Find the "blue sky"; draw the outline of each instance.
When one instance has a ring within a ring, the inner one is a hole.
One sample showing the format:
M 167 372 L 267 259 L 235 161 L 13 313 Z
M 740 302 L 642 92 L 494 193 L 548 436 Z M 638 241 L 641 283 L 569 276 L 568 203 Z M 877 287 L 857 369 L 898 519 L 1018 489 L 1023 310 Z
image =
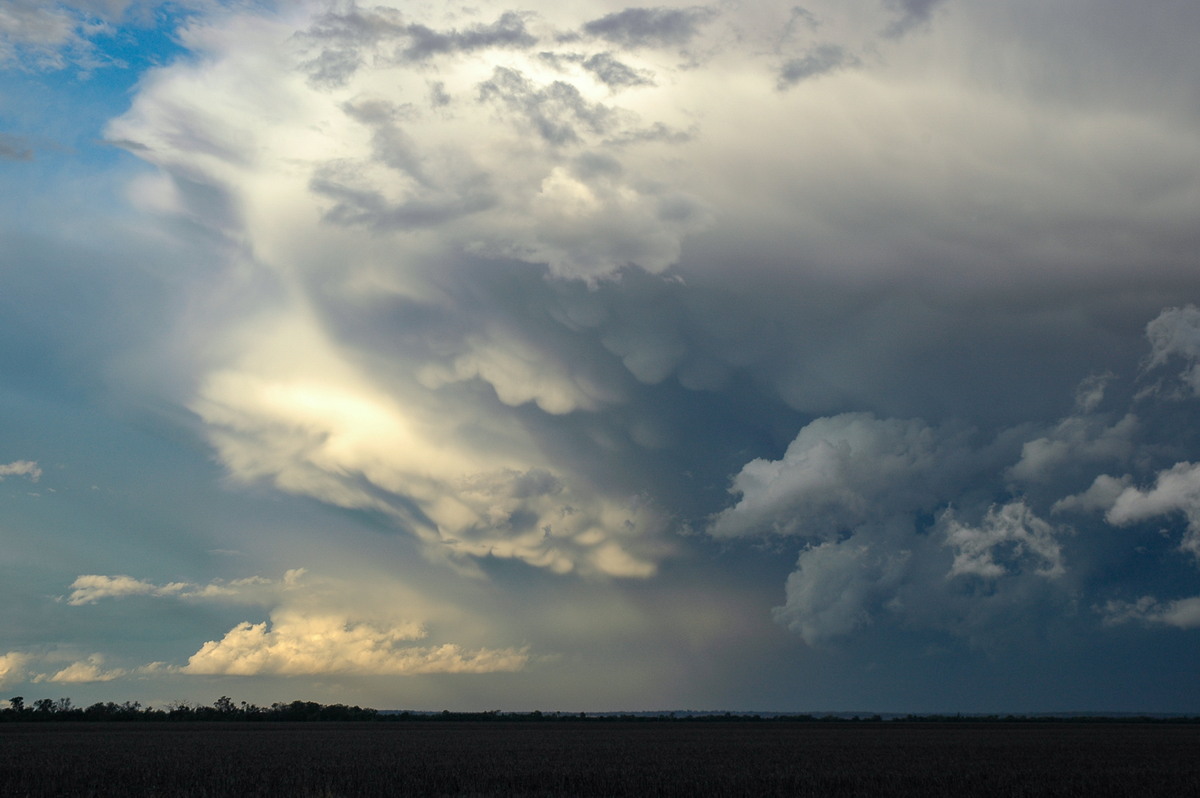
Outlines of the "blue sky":
M 389 708 L 853 710 L 891 712 L 1200 711 L 1200 405 L 1200 138 L 1200 10 L 1191 2 L 986 3 L 969 0 L 687 4 L 403 4 L 16 0 L 0 7 L 0 614 L 0 687 L 9 695 L 119 701 L 312 700 Z

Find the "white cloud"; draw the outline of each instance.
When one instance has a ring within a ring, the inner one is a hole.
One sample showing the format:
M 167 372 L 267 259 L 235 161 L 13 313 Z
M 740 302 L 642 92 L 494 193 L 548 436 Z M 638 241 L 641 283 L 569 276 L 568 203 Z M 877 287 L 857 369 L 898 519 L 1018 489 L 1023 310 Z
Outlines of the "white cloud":
M 94 653 L 85 660 L 75 662 L 52 674 L 39 674 L 34 678 L 34 682 L 71 683 L 81 683 L 104 682 L 112 681 L 126 676 L 129 672 L 124 669 L 104 669 L 104 656 Z
M 1180 544 L 1180 549 L 1191 554 L 1200 561 L 1200 464 L 1181 462 L 1170 468 L 1158 473 L 1153 487 L 1145 491 L 1131 485 L 1116 495 L 1106 513 L 1106 520 L 1113 524 L 1124 525 L 1175 512 L 1182 512 L 1188 521 L 1188 528 Z
M 282 580 L 273 580 L 257 576 L 225 581 L 215 581 L 205 585 L 183 582 L 177 582 L 159 585 L 124 575 L 112 576 L 92 574 L 78 576 L 71 585 L 72 591 L 67 598 L 67 603 L 73 606 L 92 604 L 105 599 L 141 595 L 160 597 L 174 597 L 187 600 L 223 600 L 244 603 L 272 602 L 284 591 L 295 589 L 305 573 L 304 569 L 294 569 L 286 572 Z
M 1062 467 L 1104 461 L 1125 461 L 1133 453 L 1139 425 L 1137 417 L 1128 413 L 1120 421 L 1110 426 L 1103 426 L 1095 419 L 1085 416 L 1071 416 L 1061 421 L 1048 435 L 1026 442 L 1023 446 L 1020 460 L 1008 471 L 1010 478 L 1029 483 L 1044 480 Z M 1095 401 L 1095 396 L 1089 396 L 1085 401 Z
M 42 475 L 42 470 L 35 461 L 20 460 L 5 464 L 0 464 L 0 482 L 7 476 L 12 476 L 16 475 L 28 477 L 32 482 L 37 482 Z
M 23 680 L 26 674 L 25 668 L 30 659 L 29 655 L 19 652 L 8 652 L 0 656 L 0 687 Z
M 710 535 L 725 537 L 770 533 L 822 538 L 897 513 L 910 513 L 939 502 L 937 472 L 949 467 L 953 452 L 943 451 L 939 433 L 919 420 L 878 419 L 868 414 L 847 414 L 813 421 L 800 431 L 780 461 L 757 459 L 746 464 L 734 478 L 731 491 L 741 496 L 735 505 L 717 514 L 709 528 Z
M 969 526 L 958 521 L 953 511 L 948 509 L 939 516 L 938 526 L 945 536 L 945 544 L 955 550 L 954 561 L 947 577 L 974 575 L 988 579 L 994 579 L 1033 566 L 1033 572 L 1044 577 L 1058 577 L 1064 573 L 1062 550 L 1058 537 L 1064 531 L 1037 517 L 1023 501 L 1016 501 L 997 507 L 990 507 L 979 526 Z
M 521 670 L 528 660 L 527 652 L 516 649 L 485 649 L 468 650 L 454 644 L 415 646 L 410 642 L 426 637 L 421 624 L 366 622 L 338 614 L 326 615 L 285 611 L 274 612 L 270 622 L 238 624 L 220 640 L 205 643 L 180 671 L 188 674 L 273 675 L 409 675 L 435 673 L 480 673 Z

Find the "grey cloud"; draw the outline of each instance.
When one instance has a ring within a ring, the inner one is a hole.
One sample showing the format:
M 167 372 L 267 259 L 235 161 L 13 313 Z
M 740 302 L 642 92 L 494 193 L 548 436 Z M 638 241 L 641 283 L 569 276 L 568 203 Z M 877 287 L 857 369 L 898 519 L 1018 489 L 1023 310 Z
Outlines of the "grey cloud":
M 804 56 L 787 61 L 780 70 L 777 82 L 778 88 L 783 89 L 789 88 L 801 82 L 845 68 L 855 66 L 860 62 L 857 58 L 839 45 L 823 44 L 814 48 Z
M 585 23 L 582 29 L 587 33 L 617 44 L 630 47 L 665 46 L 686 46 L 698 32 L 701 25 L 715 16 L 716 11 L 705 7 L 695 7 L 683 9 L 631 7 Z
M 416 61 L 425 60 L 433 56 L 453 52 L 469 52 L 490 48 L 530 48 L 537 44 L 537 39 L 526 30 L 525 22 L 521 15 L 514 12 L 505 12 L 491 25 L 476 25 L 461 31 L 438 32 L 420 24 L 408 25 L 405 31 L 411 42 L 402 52 L 402 59 Z
M 23 161 L 28 161 L 33 159 L 33 151 L 27 144 L 26 140 L 21 137 L 0 133 L 0 159 L 6 160 Z
M 422 62 L 444 54 L 474 52 L 490 48 L 511 49 L 527 49 L 536 45 L 538 39 L 527 31 L 523 16 L 515 12 L 503 12 L 493 23 L 473 25 L 462 30 L 439 31 L 421 23 L 409 23 L 398 10 L 381 7 L 370 11 L 357 9 L 344 13 L 330 12 L 322 17 L 299 37 L 302 41 L 320 50 L 303 65 L 314 85 L 342 86 L 362 65 L 369 54 L 382 55 L 383 59 L 399 62 Z M 400 42 L 399 47 L 390 53 L 381 53 L 381 48 L 393 42 Z
M 517 70 L 504 67 L 496 67 L 491 78 L 479 85 L 479 100 L 499 102 L 523 116 L 546 142 L 556 145 L 572 144 L 581 141 L 576 126 L 582 126 L 585 130 L 594 134 L 602 134 L 615 127 L 621 115 L 613 109 L 600 103 L 589 103 L 575 86 L 562 81 L 555 81 L 543 87 L 539 87 Z
M 917 27 L 929 22 L 934 11 L 945 0 L 885 0 L 886 5 L 895 10 L 897 16 L 884 31 L 884 36 L 895 37 L 900 37 Z
M 589 58 L 581 65 L 612 89 L 617 89 L 643 85 L 654 85 L 652 78 L 648 73 L 642 70 L 636 70 L 621 62 L 608 53 L 600 53 Z

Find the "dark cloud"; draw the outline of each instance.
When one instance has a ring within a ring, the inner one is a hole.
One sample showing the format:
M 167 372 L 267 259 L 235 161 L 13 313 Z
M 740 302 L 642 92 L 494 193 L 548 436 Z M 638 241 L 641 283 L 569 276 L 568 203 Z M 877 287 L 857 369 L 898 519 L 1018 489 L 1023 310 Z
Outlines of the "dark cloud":
M 422 61 L 437 55 L 457 52 L 469 52 L 490 48 L 506 48 L 525 49 L 535 46 L 538 39 L 526 30 L 524 18 L 514 12 L 505 12 L 491 25 L 476 25 L 463 30 L 437 31 L 420 24 L 408 25 L 404 32 L 411 41 L 401 54 L 405 60 Z
M 857 65 L 859 60 L 839 45 L 823 44 L 814 48 L 804 56 L 787 61 L 780 70 L 777 83 L 778 88 L 785 89 L 806 80 L 836 71 L 840 69 Z
M 884 31 L 884 35 L 890 37 L 900 37 L 914 28 L 928 23 L 934 11 L 945 0 L 885 0 L 886 5 L 895 10 L 897 16 Z
M 645 70 L 636 70 L 621 62 L 608 53 L 599 53 L 582 62 L 583 67 L 612 89 L 617 89 L 643 85 L 654 85 L 652 78 Z
M 716 15 L 714 10 L 703 7 L 695 7 L 683 9 L 631 7 L 585 23 L 582 28 L 585 32 L 622 46 L 633 47 L 664 46 L 686 46 L 698 32 L 701 25 Z

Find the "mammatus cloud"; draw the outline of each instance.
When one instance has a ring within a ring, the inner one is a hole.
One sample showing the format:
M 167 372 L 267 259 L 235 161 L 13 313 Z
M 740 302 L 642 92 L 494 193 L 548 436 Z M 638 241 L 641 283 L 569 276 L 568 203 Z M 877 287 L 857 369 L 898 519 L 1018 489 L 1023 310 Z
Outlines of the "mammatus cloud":
M 220 640 L 207 642 L 180 671 L 188 674 L 273 675 L 410 675 L 436 673 L 480 673 L 521 670 L 528 660 L 528 653 L 517 649 L 488 649 L 466 650 L 457 645 L 413 646 L 412 641 L 424 638 L 427 634 L 421 625 L 412 623 L 390 624 L 354 620 L 342 615 L 326 615 L 281 611 L 272 614 L 271 622 L 238 624 Z
M 159 585 L 128 576 L 80 575 L 71 585 L 72 591 L 67 598 L 67 603 L 73 606 L 93 604 L 101 600 L 134 596 L 173 597 L 188 600 L 220 600 L 241 603 L 257 603 L 277 600 L 281 592 L 297 589 L 304 574 L 305 569 L 294 569 L 286 572 L 282 580 L 273 580 L 258 576 L 226 581 L 217 581 L 204 585 L 185 582 L 177 582 Z
M 9 476 L 24 476 L 36 483 L 42 475 L 42 470 L 35 461 L 20 460 L 5 464 L 0 464 L 0 481 Z

